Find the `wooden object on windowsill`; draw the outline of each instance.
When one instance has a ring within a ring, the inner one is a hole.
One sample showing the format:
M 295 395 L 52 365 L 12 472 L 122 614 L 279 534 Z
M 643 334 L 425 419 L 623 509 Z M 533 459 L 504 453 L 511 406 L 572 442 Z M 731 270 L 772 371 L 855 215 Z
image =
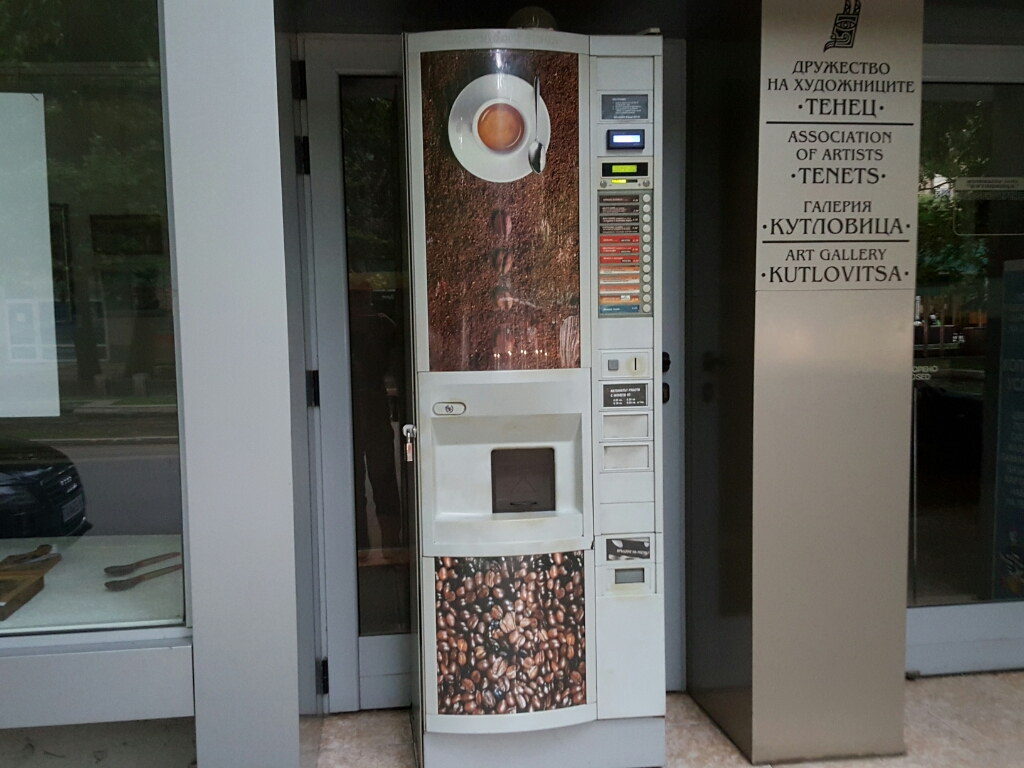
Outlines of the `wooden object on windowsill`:
M 17 573 L 0 572 L 0 621 L 4 621 L 43 589 L 44 581 L 42 574 L 28 573 L 21 572 Z
M 26 559 L 24 555 L 9 556 L 0 562 L 0 577 L 16 574 L 38 575 L 42 576 L 50 570 L 62 560 L 61 554 L 48 551 L 43 554 L 28 553 L 36 556 Z

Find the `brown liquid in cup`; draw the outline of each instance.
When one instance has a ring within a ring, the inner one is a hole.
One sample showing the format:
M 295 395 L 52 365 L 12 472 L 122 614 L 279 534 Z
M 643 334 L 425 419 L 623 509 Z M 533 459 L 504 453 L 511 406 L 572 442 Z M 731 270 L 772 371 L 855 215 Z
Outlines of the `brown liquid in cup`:
M 477 132 L 484 145 L 496 152 L 509 152 L 518 146 L 525 132 L 525 121 L 519 110 L 509 104 L 501 103 L 494 103 L 482 111 L 477 122 Z

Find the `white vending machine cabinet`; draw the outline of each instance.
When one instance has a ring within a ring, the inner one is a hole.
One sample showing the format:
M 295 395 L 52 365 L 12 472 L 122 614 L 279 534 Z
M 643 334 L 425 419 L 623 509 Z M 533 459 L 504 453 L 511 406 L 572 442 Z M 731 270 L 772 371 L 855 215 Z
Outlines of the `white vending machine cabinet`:
M 591 37 L 540 30 L 470 30 L 407 35 L 405 44 L 416 423 L 405 428 L 406 458 L 415 463 L 418 697 L 414 708 L 419 761 L 426 768 L 477 766 L 516 755 L 515 761 L 594 768 L 648 768 L 665 765 L 665 691 L 662 509 L 661 250 L 662 40 L 657 37 Z

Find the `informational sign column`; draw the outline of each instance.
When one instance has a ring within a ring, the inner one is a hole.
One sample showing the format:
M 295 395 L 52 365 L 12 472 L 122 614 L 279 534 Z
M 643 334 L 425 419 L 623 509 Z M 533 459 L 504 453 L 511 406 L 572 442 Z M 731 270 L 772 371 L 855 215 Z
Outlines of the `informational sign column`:
M 757 221 L 749 235 L 756 239 L 753 401 L 752 532 L 752 751 L 754 763 L 902 752 L 912 368 L 918 185 L 923 1 L 919 0 L 762 0 Z
M 874 0 L 765 0 L 763 13 L 757 290 L 910 289 L 914 287 L 920 122 L 921 58 L 921 3 Z

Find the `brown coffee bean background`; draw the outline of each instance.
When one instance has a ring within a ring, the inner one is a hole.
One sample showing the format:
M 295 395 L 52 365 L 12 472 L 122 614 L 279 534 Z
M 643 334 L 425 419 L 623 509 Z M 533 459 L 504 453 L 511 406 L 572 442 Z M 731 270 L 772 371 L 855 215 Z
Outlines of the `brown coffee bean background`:
M 583 552 L 485 558 L 435 558 L 435 588 L 438 714 L 509 714 L 557 709 L 586 703 L 586 654 Z
M 579 56 L 575 53 L 517 50 L 428 51 L 421 55 L 427 292 L 430 370 L 435 371 L 490 370 L 579 367 L 578 351 L 562 350 L 560 329 L 580 315 L 579 122 Z M 497 183 L 478 178 L 460 164 L 449 146 L 448 125 L 451 108 L 461 91 L 478 77 L 499 72 L 515 76 L 532 86 L 538 77 L 552 125 L 545 169 L 509 183 Z M 494 249 L 502 249 L 501 263 L 495 264 Z

